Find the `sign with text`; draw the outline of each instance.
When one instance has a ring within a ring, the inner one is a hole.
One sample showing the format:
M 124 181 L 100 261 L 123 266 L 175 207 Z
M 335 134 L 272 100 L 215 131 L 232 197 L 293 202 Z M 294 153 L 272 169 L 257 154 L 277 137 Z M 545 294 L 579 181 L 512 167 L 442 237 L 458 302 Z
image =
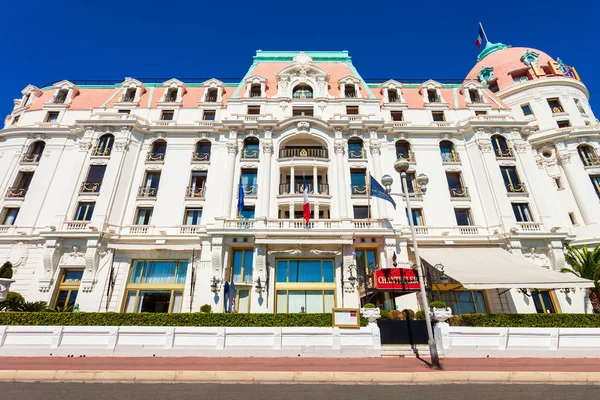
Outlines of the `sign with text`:
M 356 308 L 332 308 L 332 327 L 351 328 L 360 328 L 360 310 Z
M 403 291 L 411 291 L 420 289 L 418 278 L 414 270 L 407 268 L 390 268 L 386 269 L 381 269 L 374 271 L 374 287 L 378 289 L 383 289 Z

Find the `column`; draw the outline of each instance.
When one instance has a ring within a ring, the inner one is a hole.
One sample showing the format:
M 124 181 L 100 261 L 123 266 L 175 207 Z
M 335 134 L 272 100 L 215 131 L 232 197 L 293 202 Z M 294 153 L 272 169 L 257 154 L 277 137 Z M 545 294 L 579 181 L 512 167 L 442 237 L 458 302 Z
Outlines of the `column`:
M 295 192 L 295 173 L 294 166 L 292 166 L 291 165 L 290 170 L 289 194 L 294 194 Z
M 381 166 L 380 159 L 381 147 L 379 143 L 375 142 L 370 145 L 370 149 L 372 157 L 373 166 L 374 178 L 378 180 L 381 178 Z M 383 199 L 376 197 L 375 201 L 377 209 L 377 218 L 387 218 L 387 209 Z M 370 202 L 373 203 L 373 197 Z M 368 181 L 371 178 L 367 177 Z M 370 180 L 369 183 L 370 186 Z
M 291 202 L 289 204 L 289 219 L 294 219 L 294 204 L 295 203 Z
M 336 165 L 337 174 L 338 192 L 338 196 L 339 214 L 340 218 L 348 218 L 347 199 L 347 193 L 345 181 L 344 166 L 344 162 L 343 158 L 345 145 L 343 141 L 340 140 L 335 143 Z
M 319 203 L 317 202 L 315 202 L 313 206 L 314 215 L 314 219 L 317 220 L 319 219 Z
M 558 156 L 580 211 L 586 225 L 599 222 L 598 213 L 598 204 L 597 195 L 594 190 L 588 174 L 583 165 L 579 157 L 571 152 L 563 150 Z
M 313 193 L 315 194 L 319 194 L 318 177 L 318 171 L 316 166 L 313 166 L 313 186 L 314 188 Z
M 226 166 L 226 175 L 224 189 L 223 207 L 222 212 L 223 216 L 227 218 L 231 217 L 231 209 L 233 197 L 233 187 L 237 184 L 234 181 L 235 165 L 235 161 L 236 155 L 238 148 L 237 143 L 235 138 L 233 141 L 227 144 L 227 148 L 228 152 Z
M 219 86 L 217 90 L 217 102 L 221 102 L 222 101 L 222 97 L 223 87 L 221 86 Z M 205 98 L 206 100 L 206 95 L 208 91 L 208 87 L 205 91 Z
M 263 141 L 262 144 L 263 155 L 262 168 L 262 177 L 261 202 L 261 211 L 259 215 L 266 218 L 269 216 L 269 209 L 271 197 L 270 194 L 270 189 L 271 185 L 270 183 L 272 171 L 271 170 L 271 163 L 273 151 L 273 146 L 272 141 Z

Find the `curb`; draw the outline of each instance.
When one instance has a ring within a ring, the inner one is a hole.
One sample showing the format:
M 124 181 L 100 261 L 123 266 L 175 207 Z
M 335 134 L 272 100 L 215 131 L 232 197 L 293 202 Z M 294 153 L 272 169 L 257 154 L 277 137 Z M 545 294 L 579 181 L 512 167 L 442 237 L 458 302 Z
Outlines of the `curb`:
M 600 384 L 600 372 L 540 372 L 518 371 L 450 371 L 428 372 L 329 372 L 307 371 L 194 371 L 122 370 L 121 370 L 0 370 L 0 381 L 21 382 L 36 381 L 79 382 L 95 381 L 100 382 L 226 382 L 234 383 L 241 382 L 250 382 L 271 383 L 278 382 L 293 383 L 389 383 L 404 384 L 413 383 L 417 384 L 430 383 L 463 383 L 467 382 L 496 383 L 516 382 L 523 383 L 585 383 Z

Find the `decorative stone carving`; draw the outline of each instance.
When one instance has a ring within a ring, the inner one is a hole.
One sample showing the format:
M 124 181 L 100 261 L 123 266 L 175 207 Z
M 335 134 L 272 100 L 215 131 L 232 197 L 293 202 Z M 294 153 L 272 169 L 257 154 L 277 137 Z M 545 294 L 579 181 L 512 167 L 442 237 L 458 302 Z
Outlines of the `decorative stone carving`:
M 212 265 L 214 276 L 221 276 L 222 258 L 222 243 L 223 239 L 220 237 L 216 238 L 213 238 L 212 246 Z
M 310 123 L 306 121 L 301 121 L 297 123 L 297 132 L 303 132 L 308 133 L 310 129 Z
M 64 249 L 60 259 L 59 263 L 63 265 L 85 265 L 85 248 L 81 248 L 76 246 L 72 246 L 74 247 Z
M 527 143 L 521 142 L 515 142 L 513 146 L 514 146 L 515 150 L 520 153 L 524 153 L 526 152 L 528 147 Z
M 193 171 L 206 171 L 208 170 L 208 166 L 207 164 L 203 164 L 195 163 L 196 164 L 192 164 L 191 169 Z
M 409 133 L 405 132 L 399 132 L 398 134 L 397 132 L 395 136 L 396 140 L 405 140 L 409 137 Z
M 371 154 L 376 155 L 374 154 L 379 155 L 381 154 L 381 147 L 379 143 L 372 143 L 370 146 L 370 148 Z
M 107 160 L 105 159 L 94 158 L 90 160 L 90 164 L 93 165 L 107 165 Z
M 491 141 L 478 140 L 477 143 L 478 146 L 481 152 L 487 153 L 492 151 L 492 146 Z
M 228 153 L 237 153 L 238 149 L 238 146 L 236 142 L 229 142 L 228 144 L 227 142 L 227 147 Z
M 125 151 L 129 150 L 130 140 L 116 140 L 115 143 L 114 147 L 116 151 Z
M 361 308 L 360 311 L 361 315 L 368 320 L 369 324 L 375 324 L 377 320 L 377 319 L 381 318 L 380 309 L 378 308 Z
M 154 171 L 158 171 L 162 169 L 162 165 L 160 164 L 149 164 L 147 165 L 146 165 L 145 169 L 148 170 Z
M 209 137 L 209 133 L 207 132 L 199 132 L 198 135 L 198 137 L 205 139 Z
M 442 323 L 449 319 L 452 315 L 452 311 L 450 307 L 446 307 L 448 308 L 432 308 L 430 314 L 432 320 L 437 322 Z
M 12 263 L 13 268 L 17 269 L 20 265 L 24 265 L 26 263 L 29 253 L 29 246 L 23 242 L 19 242 L 12 245 L 8 255 L 8 260 Z
M 569 164 L 571 161 L 571 153 L 562 153 L 558 155 L 558 159 L 562 165 Z
M 274 151 L 273 146 L 273 142 L 269 140 L 262 142 L 262 149 L 264 154 L 273 154 Z
M 343 155 L 345 151 L 345 143 L 341 141 L 337 141 L 334 145 L 334 149 L 336 154 Z
M 516 161 L 514 160 L 498 160 L 498 165 L 501 166 L 516 166 Z
M 87 151 L 91 148 L 92 144 L 91 142 L 87 141 L 79 141 L 79 150 L 82 151 Z
M 261 278 L 263 278 L 263 273 L 265 269 L 266 261 L 266 252 L 265 245 L 257 245 L 256 248 L 257 270 L 259 273 Z
M 39 290 L 43 292 L 49 291 L 52 284 L 52 277 L 55 271 L 59 261 L 61 255 L 60 250 L 59 243 L 56 241 L 51 241 L 50 243 L 45 245 L 42 258 L 44 275 L 39 281 Z

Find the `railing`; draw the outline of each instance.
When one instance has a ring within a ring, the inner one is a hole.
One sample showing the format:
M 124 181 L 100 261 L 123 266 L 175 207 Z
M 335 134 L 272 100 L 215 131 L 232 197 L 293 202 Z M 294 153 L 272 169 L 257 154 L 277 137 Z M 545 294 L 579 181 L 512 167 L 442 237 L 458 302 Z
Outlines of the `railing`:
M 479 234 L 479 229 L 478 227 L 468 226 L 459 226 L 458 229 L 459 233 L 463 235 L 475 235 Z
M 7 191 L 7 193 L 6 197 L 17 198 L 21 198 L 25 197 L 26 194 L 28 189 L 27 187 L 9 187 Z
M 129 233 L 132 234 L 147 234 L 149 231 L 150 226 L 146 225 L 133 225 L 129 227 Z
M 483 99 L 479 96 L 471 96 L 471 103 L 476 104 L 484 103 Z
M 380 229 L 384 228 L 384 225 L 383 220 L 367 220 L 362 219 L 358 220 L 352 220 L 353 228 L 358 229 Z
M 93 120 L 131 120 L 146 121 L 142 118 L 131 114 L 126 113 L 110 112 L 96 112 L 91 115 L 90 119 Z
M 441 97 L 437 95 L 433 96 L 432 95 L 428 95 L 428 99 L 429 103 L 440 103 L 442 102 Z
M 203 127 L 213 127 L 214 123 L 214 120 L 199 120 L 201 121 L 196 121 L 198 125 L 198 126 Z
M 451 197 L 456 198 L 465 198 L 469 197 L 469 193 L 467 188 L 465 187 L 449 187 L 449 190 Z
M 257 195 L 258 187 L 258 185 L 256 184 L 243 184 L 242 187 L 245 195 Z
M 199 152 L 194 152 L 193 154 L 192 161 L 209 161 L 210 159 L 210 152 L 205 152 L 197 153 Z
M 244 148 L 242 152 L 242 158 L 245 159 L 258 159 L 259 157 L 259 150 L 257 149 L 248 149 Z
M 284 229 L 301 230 L 309 229 L 314 230 L 345 229 L 351 231 L 357 229 L 385 229 L 384 219 L 356 219 L 343 221 L 338 219 L 337 220 L 325 219 L 310 219 L 308 225 L 304 219 L 269 219 L 265 220 L 261 219 L 228 219 L 224 221 L 224 228 L 231 229 L 257 229 L 280 230 Z
M 290 189 L 290 183 L 279 184 L 279 195 L 291 194 Z M 329 184 L 318 184 L 318 194 L 329 194 Z M 294 188 L 295 188 L 295 194 L 302 194 L 304 189 L 304 184 L 296 184 Z M 311 194 L 315 194 L 314 189 L 314 184 L 307 184 L 307 193 Z
M 495 149 L 494 150 L 494 154 L 495 152 L 497 158 L 509 158 L 514 157 L 512 150 L 509 148 L 502 150 L 501 148 L 497 148 Z
M 165 96 L 164 102 L 176 102 L 177 100 L 177 95 L 167 95 L 169 96 Z
M 135 101 L 135 100 L 134 96 L 123 96 L 121 100 L 121 102 L 131 103 Z
M 348 158 L 351 159 L 365 159 L 365 151 L 364 149 L 356 150 L 350 150 L 349 148 L 348 154 Z
M 207 96 L 205 100 L 205 102 L 217 102 L 217 96 Z
M 8 233 L 10 229 L 14 227 L 13 225 L 2 225 L 4 226 L 0 226 L 0 234 L 6 234 Z
M 525 183 L 521 182 L 519 183 L 505 183 L 506 190 L 510 193 L 527 193 L 527 189 L 526 188 Z
M 238 219 L 234 220 L 226 220 L 224 224 L 225 229 L 226 228 L 243 229 L 253 229 L 256 221 L 253 219 Z
M 262 96 L 262 92 L 260 91 L 251 91 L 250 93 L 250 97 L 260 97 Z
M 149 152 L 147 155 L 147 161 L 164 161 L 164 160 L 166 153 L 164 152 L 155 153 L 153 152 Z
M 421 235 L 425 235 L 429 234 L 429 228 L 425 227 L 415 226 L 415 230 L 416 234 Z
M 537 222 L 517 222 L 517 224 L 523 231 L 530 232 L 537 231 L 541 231 L 542 225 L 544 224 Z
M 177 124 L 175 120 L 157 120 L 159 121 L 154 121 L 154 125 L 159 126 L 176 126 Z
M 447 121 L 434 121 L 430 123 L 432 124 L 430 125 L 434 126 L 443 127 L 447 127 L 451 126 L 451 122 Z
M 200 233 L 203 229 L 199 226 L 195 225 L 185 225 L 180 227 L 180 234 L 196 234 Z
M 551 107 L 552 109 L 552 113 L 554 114 L 558 113 L 562 113 L 564 112 L 564 108 L 563 110 L 562 106 L 555 106 Z
M 204 186 L 196 187 L 198 186 L 188 186 L 186 189 L 186 197 L 191 198 L 204 198 L 205 196 L 206 187 Z
M 41 158 L 41 154 L 31 153 L 33 154 L 24 154 L 22 158 L 22 162 L 29 163 L 38 163 L 40 158 Z
M 403 151 L 398 152 L 398 149 L 396 152 L 397 159 L 403 158 L 404 159 L 410 162 L 414 162 L 417 160 L 416 159 L 413 152 L 410 150 L 407 151 L 409 152 Z
M 75 230 L 79 231 L 82 230 L 86 230 L 89 224 L 89 221 L 68 221 L 66 222 L 65 223 L 65 229 L 69 231 L 73 231 Z
M 410 126 L 411 122 L 412 121 L 393 121 L 390 123 L 393 128 L 399 128 L 406 127 Z
M 307 148 L 297 148 L 287 149 L 283 148 L 285 149 L 280 149 L 279 154 L 279 158 L 291 158 L 295 157 L 304 158 L 304 157 L 309 158 L 321 158 L 325 159 L 329 158 L 327 149 Z
M 441 153 L 442 162 L 445 163 L 450 163 L 454 162 L 455 163 L 460 162 L 460 158 L 458 153 L 452 152 L 450 153 Z
M 66 101 L 66 97 L 55 97 L 52 99 L 52 103 L 55 104 L 64 104 Z
M 592 155 L 580 154 L 580 157 L 586 167 L 591 166 L 595 166 L 600 165 L 600 159 L 596 155 Z
M 101 185 L 101 182 L 83 182 L 80 189 L 80 193 L 98 193 L 100 189 Z
M 99 147 L 101 146 L 94 148 L 92 151 L 92 156 L 109 156 L 111 155 L 112 147 L 107 147 L 109 146 L 103 147 Z
M 157 193 L 157 187 L 152 187 L 140 186 L 138 192 L 138 197 L 156 197 Z
M 367 195 L 367 186 L 365 185 L 352 185 L 351 183 L 351 194 L 354 195 Z
M 345 98 L 357 98 L 357 96 L 356 92 L 352 92 L 354 91 L 350 92 L 345 92 L 344 95 Z

